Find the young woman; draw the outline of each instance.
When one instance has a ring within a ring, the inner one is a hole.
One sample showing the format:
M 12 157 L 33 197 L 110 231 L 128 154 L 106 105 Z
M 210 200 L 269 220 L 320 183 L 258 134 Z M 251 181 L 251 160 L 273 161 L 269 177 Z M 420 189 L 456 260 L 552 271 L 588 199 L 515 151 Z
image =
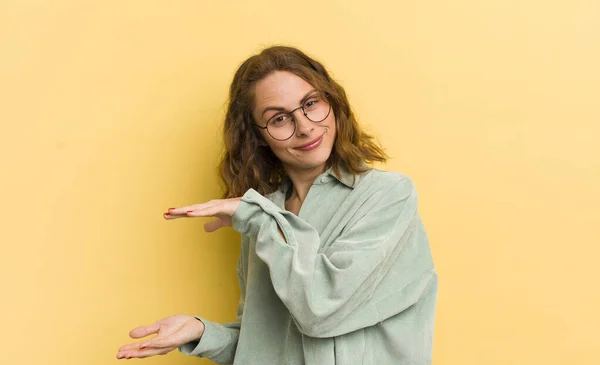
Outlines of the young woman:
M 343 88 L 330 77 L 324 66 L 295 48 L 271 47 L 245 61 L 237 71 L 230 89 L 229 103 L 224 126 L 225 152 L 221 165 L 221 176 L 225 186 L 225 198 L 169 210 L 164 216 L 168 220 L 186 217 L 216 217 L 204 226 L 208 233 L 229 225 L 242 234 L 238 273 L 241 292 L 236 323 L 216 324 L 203 318 L 178 314 L 130 331 L 130 336 L 137 339 L 156 333 L 154 338 L 120 347 L 117 358 L 140 358 L 167 353 L 177 348 L 184 354 L 207 358 L 222 364 L 266 365 L 393 364 L 430 364 L 437 281 L 426 235 L 417 212 L 417 197 L 412 181 L 404 175 L 369 168 L 369 163 L 386 161 L 385 154 L 372 137 L 360 130 Z

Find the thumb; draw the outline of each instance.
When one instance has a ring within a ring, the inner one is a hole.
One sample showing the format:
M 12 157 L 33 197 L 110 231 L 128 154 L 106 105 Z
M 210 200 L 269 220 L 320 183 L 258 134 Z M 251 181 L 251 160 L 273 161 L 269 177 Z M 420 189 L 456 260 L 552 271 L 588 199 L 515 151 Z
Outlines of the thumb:
M 224 226 L 223 222 L 221 219 L 217 219 L 215 220 L 214 220 L 204 224 L 204 228 L 206 232 L 213 232 Z
M 129 335 L 131 336 L 129 337 L 136 339 L 144 337 L 158 332 L 160 327 L 158 323 L 155 323 L 149 326 L 144 326 L 138 327 L 130 331 Z

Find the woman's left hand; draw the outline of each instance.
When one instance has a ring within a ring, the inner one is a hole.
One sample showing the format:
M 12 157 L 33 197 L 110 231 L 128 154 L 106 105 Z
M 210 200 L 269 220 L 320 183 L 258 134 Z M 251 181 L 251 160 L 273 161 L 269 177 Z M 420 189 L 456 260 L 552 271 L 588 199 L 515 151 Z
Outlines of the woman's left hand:
M 229 199 L 222 199 L 212 200 L 202 204 L 198 204 L 177 208 L 170 208 L 167 213 L 163 214 L 164 218 L 169 220 L 174 219 L 188 217 L 216 217 L 216 220 L 207 223 L 203 226 L 207 232 L 212 232 L 222 227 L 232 226 L 232 217 L 240 206 L 241 202 L 241 198 L 231 198 Z

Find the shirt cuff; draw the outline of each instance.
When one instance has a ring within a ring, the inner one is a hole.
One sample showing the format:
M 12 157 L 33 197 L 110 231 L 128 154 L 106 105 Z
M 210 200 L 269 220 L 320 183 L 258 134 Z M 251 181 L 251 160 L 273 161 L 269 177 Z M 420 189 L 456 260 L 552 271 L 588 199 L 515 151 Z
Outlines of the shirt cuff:
M 200 357 L 204 357 L 202 354 L 207 352 L 216 350 L 222 348 L 224 344 L 228 343 L 230 339 L 230 334 L 222 330 L 223 326 L 196 316 L 194 317 L 201 321 L 205 327 L 203 334 L 200 341 L 193 341 L 179 347 L 179 351 L 185 355 Z
M 268 215 L 260 218 L 256 215 L 264 212 L 267 213 L 279 209 L 271 201 L 261 195 L 253 189 L 250 189 L 242 196 L 240 205 L 232 217 L 232 223 L 233 229 L 242 234 L 248 234 L 252 233 L 254 227 L 260 226 L 260 223 L 269 219 Z M 250 218 L 257 218 L 262 222 L 253 222 Z

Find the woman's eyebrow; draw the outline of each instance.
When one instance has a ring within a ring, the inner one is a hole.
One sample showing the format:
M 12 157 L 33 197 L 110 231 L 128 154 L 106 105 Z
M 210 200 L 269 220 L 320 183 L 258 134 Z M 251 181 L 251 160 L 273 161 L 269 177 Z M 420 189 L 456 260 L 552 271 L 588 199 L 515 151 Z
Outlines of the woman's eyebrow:
M 264 114 L 268 111 L 272 110 L 281 111 L 286 111 L 286 109 L 282 107 L 278 106 L 270 106 L 268 107 L 267 107 L 263 110 L 262 115 L 264 118 Z M 312 89 L 303 96 L 299 103 L 301 106 L 306 100 L 306 99 L 310 97 L 313 93 L 317 91 L 316 89 Z
M 302 105 L 303 105 L 307 98 L 308 99 L 314 93 L 318 90 L 315 89 L 312 89 L 312 90 L 305 94 L 305 96 L 300 100 L 299 104 Z

